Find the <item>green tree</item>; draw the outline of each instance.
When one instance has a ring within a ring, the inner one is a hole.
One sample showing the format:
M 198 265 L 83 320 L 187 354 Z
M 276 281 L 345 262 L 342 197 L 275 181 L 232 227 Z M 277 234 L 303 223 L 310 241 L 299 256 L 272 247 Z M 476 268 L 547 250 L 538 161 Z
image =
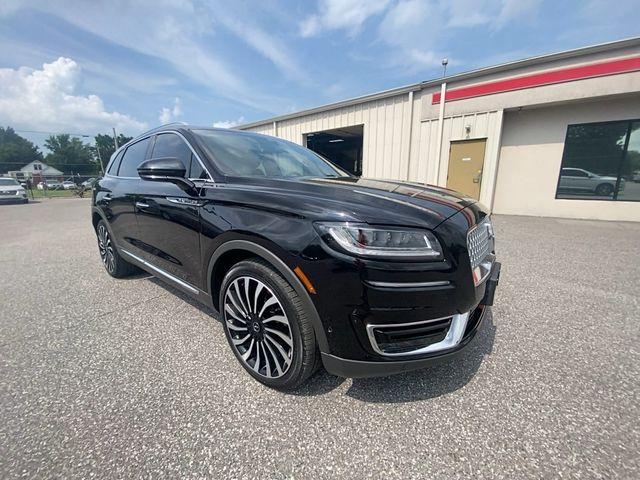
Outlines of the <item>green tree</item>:
M 19 135 L 10 127 L 0 127 L 0 173 L 6 173 L 11 170 L 17 170 L 31 162 L 37 160 L 42 161 L 43 155 L 33 143 Z
M 100 172 L 100 166 L 90 146 L 84 143 L 78 138 L 72 137 L 68 134 L 59 134 L 57 135 L 51 135 L 45 142 L 45 146 L 50 152 L 45 159 L 45 163 L 62 171 L 68 174 L 72 172 L 84 175 L 92 175 Z
M 94 151 L 98 150 L 101 159 L 105 167 L 115 150 L 114 140 L 112 135 L 104 134 L 99 134 L 94 137 L 95 139 L 95 147 L 91 147 Z M 117 138 L 118 142 L 118 146 L 122 146 L 128 142 L 133 138 L 129 137 L 122 135 L 124 134 L 119 134 Z M 96 157 L 99 155 L 96 151 Z

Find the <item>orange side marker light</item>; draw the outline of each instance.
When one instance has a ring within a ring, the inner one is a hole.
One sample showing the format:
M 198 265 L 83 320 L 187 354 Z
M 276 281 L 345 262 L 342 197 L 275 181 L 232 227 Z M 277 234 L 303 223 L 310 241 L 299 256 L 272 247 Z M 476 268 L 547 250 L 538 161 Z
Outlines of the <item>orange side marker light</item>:
M 299 266 L 296 266 L 293 270 L 298 277 L 302 282 L 308 291 L 308 292 L 312 294 L 316 294 L 316 291 L 313 285 Z

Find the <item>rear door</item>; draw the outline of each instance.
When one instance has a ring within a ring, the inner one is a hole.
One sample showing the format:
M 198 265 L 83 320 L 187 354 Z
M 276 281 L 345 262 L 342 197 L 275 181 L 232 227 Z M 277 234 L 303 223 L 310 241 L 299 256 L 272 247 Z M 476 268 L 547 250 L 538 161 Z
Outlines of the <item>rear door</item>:
M 135 213 L 135 200 L 140 179 L 137 173 L 137 168 L 146 158 L 150 138 L 145 138 L 131 145 L 125 150 L 123 156 L 119 155 L 110 167 L 107 175 L 100 180 L 99 189 L 96 195 L 96 204 L 102 208 L 106 215 L 117 245 L 127 251 L 135 250 L 136 238 L 138 234 L 138 228 Z
M 191 285 L 202 289 L 200 253 L 200 218 L 199 211 L 203 200 L 199 197 L 192 197 L 173 183 L 141 180 L 138 189 L 138 195 L 136 201 L 136 212 L 139 234 L 139 245 L 144 251 L 144 259 L 164 272 L 178 278 Z M 175 133 L 163 133 L 156 136 L 151 158 L 176 157 L 185 165 L 188 178 L 197 179 L 207 175 L 183 137 Z

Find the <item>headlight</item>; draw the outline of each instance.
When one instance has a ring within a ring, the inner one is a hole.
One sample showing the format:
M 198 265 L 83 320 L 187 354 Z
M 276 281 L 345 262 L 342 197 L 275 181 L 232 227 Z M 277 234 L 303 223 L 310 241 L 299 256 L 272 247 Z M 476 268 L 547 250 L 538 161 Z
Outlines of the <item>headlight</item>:
M 25 194 L 25 190 L 23 189 L 19 189 L 18 191 L 17 189 L 15 194 L 18 196 L 23 196 Z
M 378 258 L 419 258 L 425 260 L 438 260 L 443 258 L 442 248 L 434 235 L 427 231 L 393 227 L 371 227 L 366 225 L 343 223 L 315 223 L 316 226 L 323 238 L 338 245 L 341 249 L 358 256 Z

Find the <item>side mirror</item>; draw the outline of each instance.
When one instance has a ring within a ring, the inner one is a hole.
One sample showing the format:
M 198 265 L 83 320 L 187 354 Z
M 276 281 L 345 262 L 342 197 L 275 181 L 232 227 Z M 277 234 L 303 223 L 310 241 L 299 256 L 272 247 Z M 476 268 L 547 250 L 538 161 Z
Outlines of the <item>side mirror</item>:
M 168 182 L 173 183 L 191 195 L 197 195 L 197 190 L 195 184 L 186 178 L 186 168 L 180 160 L 174 157 L 157 158 L 150 159 L 140 164 L 137 170 L 141 179 L 149 181 L 164 182 Z

